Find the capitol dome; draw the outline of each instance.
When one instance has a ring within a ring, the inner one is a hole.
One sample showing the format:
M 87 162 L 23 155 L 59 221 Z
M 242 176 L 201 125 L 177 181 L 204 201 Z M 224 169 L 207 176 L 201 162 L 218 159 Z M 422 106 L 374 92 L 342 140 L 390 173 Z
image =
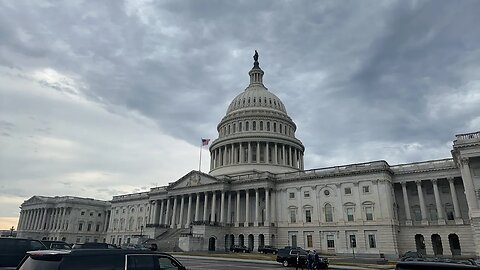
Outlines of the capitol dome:
M 295 137 L 296 125 L 288 115 L 283 102 L 263 85 L 263 71 L 259 66 L 258 53 L 255 52 L 253 68 L 249 71 L 250 83 L 246 89 L 234 98 L 227 110 L 226 114 L 217 126 L 219 137 L 210 145 L 211 163 L 210 174 L 214 176 L 227 175 L 234 175 L 258 172 L 285 173 L 303 170 L 303 161 L 304 147 L 300 140 Z

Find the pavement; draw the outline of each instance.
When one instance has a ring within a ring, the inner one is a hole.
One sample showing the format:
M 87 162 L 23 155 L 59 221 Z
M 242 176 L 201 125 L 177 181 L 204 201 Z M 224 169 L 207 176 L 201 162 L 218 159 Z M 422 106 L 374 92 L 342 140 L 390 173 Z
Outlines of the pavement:
M 386 264 L 375 264 L 379 260 L 373 259 L 364 259 L 342 258 L 330 258 L 330 264 L 328 268 L 336 269 L 334 268 L 345 268 L 347 265 L 349 269 L 361 270 L 366 269 L 394 269 L 396 265 Z M 248 259 L 224 258 L 220 257 L 209 257 L 207 253 L 205 256 L 183 255 L 179 254 L 175 254 L 175 258 L 191 258 L 209 260 L 241 262 L 251 262 L 261 264 L 279 265 L 279 263 L 275 261 L 262 260 Z

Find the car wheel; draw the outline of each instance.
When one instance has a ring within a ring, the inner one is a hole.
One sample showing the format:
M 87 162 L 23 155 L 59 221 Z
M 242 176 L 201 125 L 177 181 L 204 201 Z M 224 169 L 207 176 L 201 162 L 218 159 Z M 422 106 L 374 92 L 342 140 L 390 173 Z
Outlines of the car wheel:
M 289 265 L 288 261 L 286 260 L 285 259 L 282 263 L 282 264 L 284 267 L 288 267 Z
M 276 253 L 276 251 L 274 251 L 271 253 L 275 255 Z
M 243 253 L 246 253 L 246 250 L 243 250 Z

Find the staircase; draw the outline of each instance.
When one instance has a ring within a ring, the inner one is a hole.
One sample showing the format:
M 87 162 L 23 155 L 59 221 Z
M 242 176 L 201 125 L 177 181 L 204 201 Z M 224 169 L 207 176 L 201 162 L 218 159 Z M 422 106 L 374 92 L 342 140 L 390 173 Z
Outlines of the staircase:
M 166 252 L 183 251 L 179 249 L 178 244 L 179 238 L 182 233 L 188 233 L 189 229 L 174 229 L 170 228 L 163 233 L 158 236 L 154 239 L 150 239 L 145 242 L 145 244 L 149 245 L 153 243 L 156 243 L 158 247 L 158 251 Z

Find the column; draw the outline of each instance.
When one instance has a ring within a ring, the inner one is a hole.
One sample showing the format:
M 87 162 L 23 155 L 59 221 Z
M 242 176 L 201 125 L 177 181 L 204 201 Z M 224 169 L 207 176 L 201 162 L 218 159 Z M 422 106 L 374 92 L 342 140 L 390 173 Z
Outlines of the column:
M 246 208 L 245 225 L 243 226 L 248 227 L 249 225 L 249 205 L 250 207 L 249 202 L 249 190 L 247 190 L 249 189 L 245 190 L 246 197 L 245 199 L 246 203 L 245 206 L 246 204 Z
M 444 214 L 443 213 L 443 209 L 438 189 L 437 180 L 438 179 L 434 179 L 430 180 L 432 181 L 434 193 L 435 200 L 437 213 L 438 221 L 439 224 L 445 224 Z
M 256 157 L 256 163 L 260 163 L 260 142 L 257 142 Z
M 108 211 L 104 211 L 104 222 L 103 231 L 106 232 L 108 228 Z
M 469 217 L 472 217 L 471 212 L 471 210 L 475 209 L 475 210 L 479 208 L 478 203 L 475 192 L 475 189 L 470 171 L 469 164 L 469 159 L 467 158 L 462 158 L 460 162 L 460 166 L 463 183 L 468 206 L 469 210 Z
M 288 146 L 289 150 L 289 164 L 287 165 L 292 166 L 293 166 L 292 157 L 292 150 L 291 152 L 292 148 L 291 146 Z
M 30 225 L 31 214 L 32 214 L 31 210 L 26 210 L 27 214 L 27 216 L 25 222 L 25 230 L 28 230 Z
M 171 201 L 169 197 L 167 197 L 167 204 L 165 219 L 164 224 L 168 226 L 170 223 L 170 203 L 171 205 L 170 201 Z
M 51 212 L 49 226 L 49 230 L 53 230 L 56 216 L 56 208 L 51 208 Z
M 226 223 L 230 223 L 229 224 L 233 223 L 231 219 L 231 201 L 232 193 L 230 190 L 228 194 L 227 204 L 226 221 Z
M 235 156 L 234 145 L 232 142 L 231 147 L 231 164 L 235 164 Z
M 64 208 L 62 207 L 58 210 L 60 211 L 59 216 L 57 228 L 57 230 L 61 230 L 62 229 L 62 225 L 64 218 L 64 213 L 65 215 Z
M 454 212 L 455 220 L 461 220 L 462 219 L 460 209 L 456 192 L 456 189 L 454 183 L 454 178 L 449 178 L 447 179 L 449 183 L 452 200 L 454 208 Z
M 214 157 L 214 152 L 211 153 L 210 169 L 211 171 L 213 169 Z
M 415 181 L 419 198 L 420 207 L 421 209 L 422 223 L 428 223 L 426 213 L 427 213 L 426 210 L 421 184 L 421 180 L 416 180 L 418 181 Z
M 269 164 L 270 163 L 269 161 L 270 157 L 269 152 L 269 142 L 266 142 L 265 153 L 265 163 Z
M 236 194 L 236 214 L 235 227 L 239 227 L 240 219 L 240 203 L 241 195 L 240 191 L 237 191 Z
M 274 164 L 278 164 L 278 150 L 277 143 L 275 143 L 274 146 L 274 161 L 273 159 Z
M 33 215 L 31 227 L 32 230 L 35 230 L 37 217 L 38 213 L 37 209 L 34 209 L 33 211 Z
M 208 194 L 209 193 L 205 192 L 204 202 L 204 206 L 203 221 L 206 222 L 207 222 L 207 214 L 208 198 Z
M 282 161 L 283 159 L 282 165 L 286 165 L 286 155 L 285 150 L 285 146 L 283 143 L 282 148 Z
M 23 230 L 22 225 L 25 215 L 25 211 L 23 210 L 21 210 L 20 213 L 19 220 L 17 226 L 17 231 Z
M 171 226 L 169 227 L 174 228 L 176 227 L 176 219 L 177 203 L 177 196 L 174 196 L 173 208 L 172 213 Z
M 192 199 L 192 194 L 189 194 L 188 200 L 187 217 L 186 224 L 185 228 L 188 228 L 191 222 L 191 215 Z
M 220 223 L 225 223 L 224 215 L 225 215 L 224 211 L 225 205 L 224 206 L 225 200 L 225 192 L 223 191 L 221 191 L 221 195 L 220 210 Z
M 199 213 L 200 197 L 200 193 L 196 193 L 196 198 L 195 213 L 195 219 L 193 220 L 197 221 L 201 220 L 199 218 Z
M 255 202 L 255 222 L 254 226 L 258 226 L 259 220 L 259 189 L 257 189 L 259 188 L 255 189 L 255 199 L 256 197 Z
M 242 148 L 243 143 L 239 143 L 239 153 L 240 159 L 239 163 L 242 164 L 240 163 L 244 163 L 244 159 L 243 146 Z
M 411 225 L 412 224 L 410 207 L 409 204 L 408 195 L 406 187 L 406 182 L 401 182 L 403 197 L 404 205 L 406 216 L 406 223 L 407 225 Z
M 210 221 L 213 222 L 217 221 L 215 220 L 216 210 L 216 193 L 217 192 L 213 191 L 212 200 L 211 217 Z
M 247 151 L 248 162 L 249 164 L 252 163 L 251 144 L 252 143 L 248 142 L 248 153 Z
M 223 151 L 223 165 L 228 165 L 227 154 L 227 146 L 225 146 L 227 145 L 223 146 L 222 153 Z
M 154 217 L 153 214 L 153 201 L 149 201 L 149 218 L 148 222 L 149 224 L 153 224 L 154 223 L 153 218 Z
M 180 212 L 179 220 L 179 224 L 178 224 L 177 228 L 181 228 L 185 227 L 183 225 L 183 210 L 185 205 L 184 204 L 184 195 L 181 195 Z
M 263 225 L 267 226 L 270 226 L 270 207 L 269 190 L 267 187 L 265 190 L 265 224 Z
M 165 200 L 162 199 L 160 202 L 160 210 L 158 222 L 160 224 L 166 223 L 165 222 L 164 220 L 167 218 L 165 217 L 164 219 L 164 215 L 165 209 L 164 210 L 165 204 Z M 158 208 L 158 201 L 157 204 L 154 206 Z M 154 223 L 156 223 L 155 221 Z
M 272 212 L 271 210 L 272 214 L 270 215 L 271 219 L 271 223 L 276 223 L 277 221 L 277 217 L 276 196 L 276 190 L 272 190 L 271 198 L 270 202 L 272 207 L 271 206 Z
M 153 224 L 156 224 L 157 222 L 157 218 L 156 220 L 157 214 L 157 205 L 158 201 L 155 200 L 151 202 L 151 207 L 150 211 L 152 214 L 150 218 L 150 222 Z

